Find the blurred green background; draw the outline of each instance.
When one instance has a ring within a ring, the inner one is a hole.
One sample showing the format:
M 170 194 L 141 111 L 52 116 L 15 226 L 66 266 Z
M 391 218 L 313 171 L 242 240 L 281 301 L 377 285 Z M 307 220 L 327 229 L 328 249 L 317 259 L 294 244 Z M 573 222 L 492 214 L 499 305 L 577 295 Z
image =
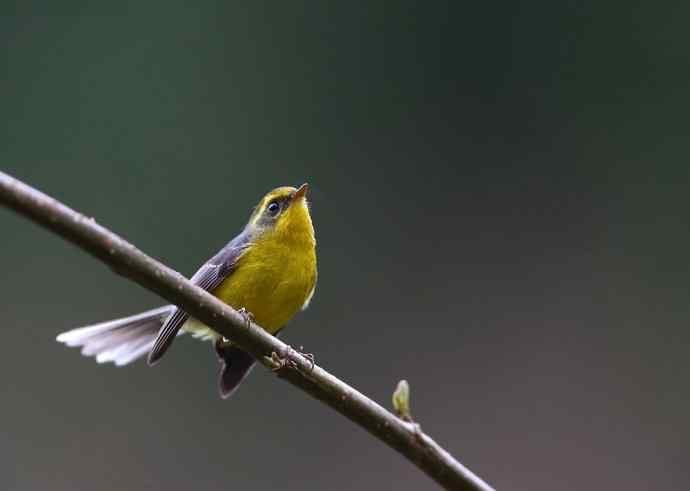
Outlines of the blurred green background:
M 690 201 L 688 197 L 688 6 L 602 2 L 463 3 L 371 2 L 119 2 L 106 12 L 88 1 L 42 4 L 36 1 L 5 5 L 0 21 L 3 60 L 0 81 L 0 168 L 65 201 L 187 275 L 241 229 L 257 199 L 273 186 L 310 182 L 321 278 L 311 308 L 294 320 L 284 339 L 315 353 L 318 362 L 386 406 L 399 378 L 411 381 L 413 413 L 427 432 L 498 489 L 680 489 L 689 487 L 690 390 L 688 386 Z M 216 395 L 216 362 L 209 345 L 181 339 L 160 366 L 102 367 L 53 341 L 62 330 L 155 307 L 161 301 L 45 231 L 0 208 L 0 287 L 3 327 L 0 348 L 0 487 L 7 490 L 236 489 L 433 489 L 433 483 L 402 458 L 346 420 L 262 370 L 256 370 L 233 399 L 221 402 Z

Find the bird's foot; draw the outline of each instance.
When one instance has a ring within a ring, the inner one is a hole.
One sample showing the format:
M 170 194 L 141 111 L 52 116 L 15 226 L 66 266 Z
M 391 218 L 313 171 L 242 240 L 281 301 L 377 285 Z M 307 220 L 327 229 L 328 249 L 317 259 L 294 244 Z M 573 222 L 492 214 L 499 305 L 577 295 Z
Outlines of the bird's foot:
M 247 328 L 248 330 L 251 326 L 252 322 L 254 321 L 254 317 L 252 313 L 247 310 L 243 307 L 237 311 L 243 318 L 245 322 Z
M 310 353 L 304 351 L 304 347 L 300 346 L 298 351 L 297 352 L 304 357 L 310 362 L 310 371 L 314 369 L 315 363 L 315 358 L 314 354 Z
M 315 367 L 314 355 L 310 353 L 302 353 L 303 347 L 300 345 L 300 351 L 298 351 L 289 346 L 282 355 L 272 351 L 270 359 L 272 365 L 271 369 L 276 372 L 280 371 L 285 368 L 296 370 L 300 370 L 300 367 L 296 360 L 293 358 L 293 354 L 296 353 L 306 358 L 310 364 L 310 371 Z
M 291 348 L 288 348 L 285 353 L 281 355 L 275 352 L 271 352 L 271 360 L 272 364 L 271 371 L 278 372 L 286 368 L 292 369 L 296 369 L 298 368 L 297 364 L 291 356 Z

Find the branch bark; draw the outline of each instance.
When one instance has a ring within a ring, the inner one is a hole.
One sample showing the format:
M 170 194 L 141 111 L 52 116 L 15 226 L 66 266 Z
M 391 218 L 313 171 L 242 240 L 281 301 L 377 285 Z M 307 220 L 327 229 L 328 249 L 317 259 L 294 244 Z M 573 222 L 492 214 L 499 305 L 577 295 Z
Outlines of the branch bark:
M 45 194 L 0 171 L 0 203 L 66 239 L 103 262 L 118 274 L 137 283 L 183 309 L 244 349 L 270 368 L 275 368 L 275 355 L 291 362 L 278 371 L 281 377 L 332 408 L 402 454 L 444 488 L 454 490 L 485 491 L 493 489 L 454 458 L 415 424 L 402 420 L 375 402 L 304 357 L 253 323 L 249 327 L 244 317 L 220 300 L 189 282 L 185 277 L 147 255 L 91 218 L 75 211 Z

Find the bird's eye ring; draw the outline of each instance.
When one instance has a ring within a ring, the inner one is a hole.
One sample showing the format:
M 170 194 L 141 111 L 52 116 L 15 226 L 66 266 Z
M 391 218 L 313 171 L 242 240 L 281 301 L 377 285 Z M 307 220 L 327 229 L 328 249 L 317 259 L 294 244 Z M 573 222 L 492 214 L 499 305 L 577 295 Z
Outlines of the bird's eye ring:
M 269 216 L 274 217 L 277 215 L 280 210 L 280 206 L 278 202 L 274 201 L 270 202 L 272 203 L 269 203 L 266 209 Z

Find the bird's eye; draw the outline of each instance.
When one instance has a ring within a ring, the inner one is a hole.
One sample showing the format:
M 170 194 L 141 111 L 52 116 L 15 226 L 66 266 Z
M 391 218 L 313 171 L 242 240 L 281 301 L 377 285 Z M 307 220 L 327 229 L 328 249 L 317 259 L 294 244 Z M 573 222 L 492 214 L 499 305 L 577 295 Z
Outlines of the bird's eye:
M 270 203 L 269 203 L 266 209 L 269 216 L 274 217 L 278 214 L 280 210 L 280 206 L 278 202 L 274 201 Z

